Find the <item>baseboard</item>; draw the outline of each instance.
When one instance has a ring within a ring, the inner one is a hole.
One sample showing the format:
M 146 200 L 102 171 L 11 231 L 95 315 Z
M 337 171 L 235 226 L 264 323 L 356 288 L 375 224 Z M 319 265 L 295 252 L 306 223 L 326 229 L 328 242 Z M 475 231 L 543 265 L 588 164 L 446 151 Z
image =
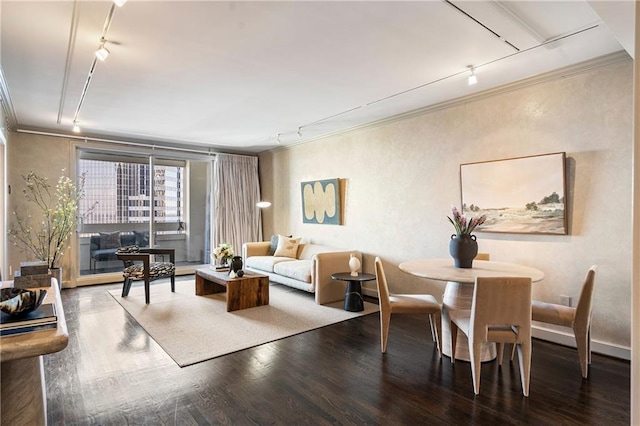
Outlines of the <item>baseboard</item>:
M 571 334 L 534 325 L 532 328 L 532 337 L 566 346 L 575 348 L 575 337 Z M 631 360 L 631 351 L 630 347 L 625 347 L 605 342 L 598 341 L 592 339 L 591 346 L 592 352 L 625 360 Z M 378 297 L 376 289 L 363 288 L 363 294 L 377 299 Z
M 571 334 L 534 325 L 532 328 L 532 337 L 551 342 L 575 348 L 576 346 L 574 336 Z M 626 360 L 631 360 L 631 351 L 630 347 L 625 347 L 606 342 L 597 341 L 592 339 L 591 344 L 592 352 Z

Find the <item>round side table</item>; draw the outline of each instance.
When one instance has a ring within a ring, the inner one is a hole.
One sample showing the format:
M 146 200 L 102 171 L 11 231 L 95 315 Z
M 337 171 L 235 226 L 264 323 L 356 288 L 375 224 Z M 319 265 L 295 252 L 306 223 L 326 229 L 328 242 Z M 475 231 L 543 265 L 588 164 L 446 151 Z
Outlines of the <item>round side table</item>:
M 340 272 L 332 275 L 332 279 L 347 282 L 347 286 L 345 295 L 344 308 L 346 311 L 359 312 L 364 310 L 364 302 L 362 292 L 361 283 L 367 281 L 376 280 L 376 275 L 365 273 L 360 273 L 356 276 L 352 276 L 350 272 Z

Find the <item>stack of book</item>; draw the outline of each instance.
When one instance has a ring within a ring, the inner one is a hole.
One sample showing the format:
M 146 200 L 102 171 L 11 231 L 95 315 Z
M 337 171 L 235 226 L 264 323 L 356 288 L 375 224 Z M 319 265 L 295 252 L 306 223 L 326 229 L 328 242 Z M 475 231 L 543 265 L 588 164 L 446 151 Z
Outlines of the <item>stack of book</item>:
M 0 336 L 13 335 L 51 329 L 57 327 L 57 318 L 55 305 L 48 303 L 42 305 L 25 315 L 20 316 L 16 316 L 1 312 L 0 321 Z

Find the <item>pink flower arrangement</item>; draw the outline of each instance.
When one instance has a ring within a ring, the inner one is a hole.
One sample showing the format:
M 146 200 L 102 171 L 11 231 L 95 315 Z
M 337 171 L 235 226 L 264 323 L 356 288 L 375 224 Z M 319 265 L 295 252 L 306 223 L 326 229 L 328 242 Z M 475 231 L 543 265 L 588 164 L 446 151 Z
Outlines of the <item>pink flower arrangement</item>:
M 486 220 L 486 215 L 476 216 L 468 220 L 465 216 L 460 213 L 458 209 L 454 206 L 452 209 L 453 220 L 450 216 L 448 218 L 455 228 L 457 235 L 470 235 L 476 227 L 483 224 Z

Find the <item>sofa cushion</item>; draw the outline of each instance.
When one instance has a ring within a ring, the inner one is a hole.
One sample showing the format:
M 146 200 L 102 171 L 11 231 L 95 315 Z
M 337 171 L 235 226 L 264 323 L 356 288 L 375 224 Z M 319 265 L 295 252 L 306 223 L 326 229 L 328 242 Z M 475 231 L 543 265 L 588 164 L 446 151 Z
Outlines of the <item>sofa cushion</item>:
M 107 249 L 111 249 L 116 248 L 120 246 L 120 234 L 119 230 L 114 232 L 100 232 L 100 249 L 102 250 Z
M 295 259 L 297 255 L 298 247 L 301 238 L 293 238 L 282 235 L 279 235 L 277 248 L 273 256 L 280 257 L 287 257 Z
M 149 245 L 149 232 L 147 231 L 140 232 L 138 231 L 134 231 L 134 244 L 140 247 L 148 247 Z
M 309 283 L 311 283 L 311 276 L 312 260 L 291 260 L 293 261 L 280 262 L 274 265 L 274 272 L 280 275 L 290 278 Z
M 270 272 L 274 272 L 274 265 L 281 262 L 288 262 L 296 259 L 285 257 L 263 256 L 250 256 L 245 261 L 245 266 L 251 268 L 263 271 Z

